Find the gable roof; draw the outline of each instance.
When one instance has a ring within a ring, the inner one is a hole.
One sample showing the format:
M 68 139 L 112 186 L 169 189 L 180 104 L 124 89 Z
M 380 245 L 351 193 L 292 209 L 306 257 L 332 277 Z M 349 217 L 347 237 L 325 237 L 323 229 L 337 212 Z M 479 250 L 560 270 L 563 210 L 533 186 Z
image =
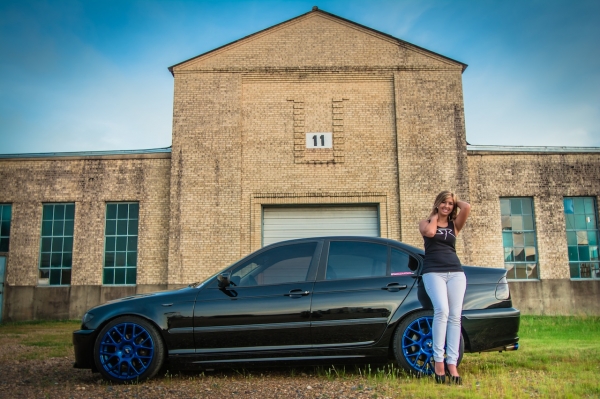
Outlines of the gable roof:
M 267 28 L 244 37 L 214 49 L 173 65 L 168 68 L 172 75 L 174 75 L 174 68 L 222 50 L 252 39 L 269 31 L 276 29 L 313 14 L 320 14 L 339 21 L 353 26 L 395 42 L 400 46 L 413 49 L 431 56 L 442 59 L 461 66 L 463 73 L 469 65 L 426 49 L 390 35 L 346 19 L 325 11 L 319 9 L 318 7 L 314 6 L 311 11 Z

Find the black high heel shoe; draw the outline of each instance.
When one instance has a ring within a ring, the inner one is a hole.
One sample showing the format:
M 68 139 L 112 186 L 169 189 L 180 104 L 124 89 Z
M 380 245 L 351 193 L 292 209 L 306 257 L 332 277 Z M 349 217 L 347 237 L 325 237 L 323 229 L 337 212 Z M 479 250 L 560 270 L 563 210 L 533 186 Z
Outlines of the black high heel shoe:
M 435 366 L 434 368 L 434 372 L 435 382 L 439 384 L 444 384 L 445 382 L 445 375 L 446 373 L 439 375 L 435 370 Z M 446 372 L 446 367 L 444 362 L 444 369 Z
M 439 384 L 444 384 L 445 382 L 445 375 L 438 375 L 434 370 L 435 382 Z
M 450 383 L 453 384 L 458 385 L 462 385 L 462 378 L 459 376 L 450 376 Z
M 450 384 L 461 385 L 462 385 L 462 378 L 459 376 L 453 376 L 449 371 L 447 365 L 447 364 L 444 360 L 444 367 L 446 376 L 448 376 Z M 436 377 L 437 379 L 437 375 L 436 373 Z

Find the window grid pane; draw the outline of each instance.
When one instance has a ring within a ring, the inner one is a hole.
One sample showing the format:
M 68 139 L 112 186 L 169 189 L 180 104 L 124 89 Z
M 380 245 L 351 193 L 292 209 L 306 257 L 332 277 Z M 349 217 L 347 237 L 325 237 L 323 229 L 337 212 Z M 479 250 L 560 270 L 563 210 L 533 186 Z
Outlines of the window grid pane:
M 40 250 L 38 280 L 39 285 L 71 285 L 72 252 L 73 248 L 73 232 L 75 209 L 75 204 L 71 203 L 65 203 L 61 204 L 43 204 L 41 231 Z
M 531 197 L 517 197 L 515 198 L 501 198 L 500 201 L 503 243 L 505 268 L 507 269 L 507 279 L 539 279 L 537 259 L 537 242 L 535 230 L 533 200 Z
M 106 214 L 104 256 L 103 285 L 136 285 L 137 261 L 138 225 L 139 203 L 108 203 L 106 206 Z
M 571 279 L 600 279 L 600 275 L 598 259 L 598 238 L 597 215 L 597 206 L 595 197 L 565 197 L 563 202 L 565 218 L 570 273 Z
M 8 252 L 9 250 L 11 220 L 12 206 L 9 204 L 0 204 L 0 252 Z

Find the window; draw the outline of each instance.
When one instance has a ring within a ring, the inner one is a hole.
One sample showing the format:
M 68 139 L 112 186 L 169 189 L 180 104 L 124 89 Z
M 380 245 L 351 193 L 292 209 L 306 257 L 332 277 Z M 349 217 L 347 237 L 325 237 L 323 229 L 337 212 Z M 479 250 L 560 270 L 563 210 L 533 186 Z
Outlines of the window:
M 502 230 L 505 268 L 508 270 L 507 279 L 519 279 L 523 280 L 532 279 L 538 279 L 538 265 L 536 243 L 537 242 L 534 223 L 533 199 L 529 197 L 521 198 L 500 198 Z
M 569 261 L 570 269 L 570 276 L 577 279 L 592 278 L 596 279 L 600 278 L 598 247 L 598 231 L 596 219 L 597 211 L 596 202 L 593 197 L 564 197 L 564 206 Z
M 11 226 L 11 204 L 0 204 L 0 252 L 9 252 L 10 225 Z
M 411 256 L 404 252 L 396 249 L 391 249 L 391 269 L 390 271 L 392 276 L 410 275 L 414 275 L 419 265 L 417 260 Z
M 39 269 L 39 285 L 69 285 L 71 282 L 71 274 L 73 242 L 74 220 L 75 205 L 71 203 L 67 204 L 44 204 L 43 208 L 41 238 L 41 245 Z
M 107 203 L 106 209 L 105 244 L 104 259 L 103 284 L 110 285 L 136 285 L 137 260 L 138 234 L 138 225 L 139 203 Z
M 311 262 L 316 248 L 317 242 L 306 243 L 280 246 L 261 253 L 239 267 L 234 271 L 231 277 L 231 281 L 237 286 L 249 286 L 279 284 L 306 281 Z
M 387 270 L 387 256 L 388 250 L 387 246 L 378 244 L 352 241 L 346 242 L 336 242 L 334 241 L 330 243 L 326 275 L 326 280 L 362 278 L 371 277 L 381 277 L 386 276 Z

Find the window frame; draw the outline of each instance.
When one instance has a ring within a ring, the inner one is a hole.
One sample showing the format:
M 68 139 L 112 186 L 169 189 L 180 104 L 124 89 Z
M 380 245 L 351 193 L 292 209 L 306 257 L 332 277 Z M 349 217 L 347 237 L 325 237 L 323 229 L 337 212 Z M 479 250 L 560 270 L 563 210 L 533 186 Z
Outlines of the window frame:
M 269 245 L 249 254 L 243 258 L 235 262 L 223 270 L 214 275 L 210 278 L 211 282 L 207 284 L 207 288 L 212 289 L 222 289 L 219 288 L 217 276 L 223 273 L 227 273 L 231 276 L 243 266 L 247 266 L 254 257 L 262 254 L 268 250 L 283 246 L 292 245 L 298 243 L 316 243 L 316 247 L 305 282 L 311 283 L 315 281 L 317 272 L 320 268 L 320 263 L 322 258 L 323 244 L 323 240 L 317 239 L 299 239 L 293 243 L 287 241 L 283 241 Z M 268 285 L 261 286 L 244 286 L 243 289 L 261 287 L 268 287 Z
M 586 281 L 600 280 L 600 273 L 594 271 L 600 269 L 600 257 L 586 261 L 579 260 L 575 261 L 571 261 L 571 252 L 573 247 L 575 247 L 579 259 L 581 253 L 580 249 L 586 247 L 591 259 L 590 247 L 596 247 L 596 251 L 597 257 L 600 246 L 600 232 L 598 228 L 598 204 L 597 197 L 593 196 L 563 196 L 563 214 L 565 218 L 565 237 L 567 245 L 567 255 L 569 270 L 570 280 L 575 281 Z M 590 277 L 581 277 L 581 266 L 586 263 L 592 266 L 590 270 Z M 575 203 L 576 199 L 583 199 L 584 213 L 577 213 Z M 586 228 L 584 229 L 576 227 L 577 221 L 577 215 L 583 215 Z M 579 232 L 584 232 L 588 241 L 588 245 L 579 245 Z M 566 200 L 573 200 L 573 213 L 567 213 Z M 587 220 L 590 216 L 594 216 L 594 229 L 589 229 L 587 225 Z M 573 277 L 572 270 L 574 264 L 578 264 L 579 277 Z M 592 207 L 591 212 L 587 212 L 585 200 L 590 198 Z M 589 245 L 590 232 L 593 232 L 595 236 L 595 245 Z M 569 219 L 568 215 L 573 215 L 573 221 L 575 224 L 573 228 L 569 228 Z M 572 245 L 570 234 L 574 233 L 576 242 Z
M 37 286 L 42 287 L 66 287 L 71 286 L 72 278 L 74 239 L 75 217 L 75 202 L 52 202 L 52 203 L 42 203 L 42 214 L 40 230 L 40 242 L 38 256 L 38 279 Z M 53 270 L 60 270 L 60 284 L 52 284 L 52 274 Z M 70 254 L 71 266 L 63 266 L 64 254 Z M 60 253 L 60 266 L 51 266 L 55 260 L 54 255 Z M 62 220 L 62 234 L 55 234 L 54 230 Z M 64 206 L 62 217 L 56 214 L 57 206 Z M 72 219 L 67 218 L 67 207 L 72 206 Z M 54 247 L 60 238 L 61 251 L 54 251 Z M 52 207 L 52 218 L 48 220 L 46 210 Z M 69 230 L 71 235 L 67 234 L 67 228 L 68 224 L 65 222 L 72 222 Z M 70 250 L 65 251 L 65 244 L 70 241 Z M 68 284 L 63 283 L 68 269 Z M 42 277 L 42 273 L 47 271 L 48 277 Z M 49 244 L 50 250 L 45 250 Z M 45 254 L 49 254 L 47 260 Z M 47 262 L 48 266 L 42 266 Z M 50 228 L 50 234 L 47 233 Z M 66 241 L 65 238 L 71 238 Z
M 139 239 L 140 205 L 139 201 L 125 201 L 119 202 L 115 201 L 105 202 L 103 245 L 102 272 L 101 277 L 103 286 L 113 286 L 117 287 L 130 286 L 136 286 L 137 282 L 139 257 Z M 127 205 L 127 218 L 119 217 L 120 206 Z M 114 282 L 117 278 L 117 269 L 123 269 L 123 283 Z M 137 218 L 130 218 L 131 205 L 137 205 Z M 119 234 L 120 222 L 126 222 L 126 234 Z M 135 234 L 130 234 L 130 226 L 129 221 L 136 220 Z M 128 265 L 129 255 L 135 253 L 135 266 Z M 124 253 L 124 265 L 117 265 L 119 253 Z M 129 251 L 130 239 L 135 237 L 135 251 Z M 109 217 L 109 206 L 116 206 L 115 211 L 115 217 Z M 112 262 L 112 266 L 107 266 L 107 253 L 113 254 Z M 133 275 L 134 283 L 128 282 L 129 278 L 128 270 L 133 270 Z M 106 282 L 109 270 L 112 271 L 112 282 Z M 114 234 L 106 234 L 113 230 L 109 231 L 109 223 L 114 225 Z M 122 245 L 122 241 L 125 241 L 125 250 L 120 252 L 118 246 Z M 114 245 L 114 250 L 107 250 L 108 245 Z M 111 240 L 115 241 L 112 243 L 108 242 Z
M 533 196 L 511 196 L 509 197 L 499 197 L 501 224 L 501 235 L 503 259 L 504 268 L 507 270 L 507 280 L 512 281 L 540 281 L 540 268 L 537 230 L 535 212 L 535 201 Z M 524 265 L 526 269 L 527 265 L 535 263 L 535 275 L 522 278 L 517 278 L 517 265 Z M 531 215 L 531 229 L 526 229 L 523 218 L 521 218 L 521 229 L 515 229 L 513 226 L 513 217 L 523 216 L 526 215 Z M 525 259 L 522 261 L 515 260 L 514 248 L 522 248 Z M 515 245 L 514 232 L 523 234 L 523 246 Z M 535 261 L 527 261 L 527 257 L 526 248 L 534 248 Z M 521 211 L 513 213 L 512 206 L 513 200 L 520 200 Z M 525 199 L 530 201 L 531 213 L 524 213 L 522 206 Z M 511 225 L 509 230 L 505 230 L 504 225 L 504 217 L 509 217 Z M 509 214 L 503 213 L 503 201 L 508 201 L 509 207 Z M 526 245 L 526 234 L 532 234 L 532 245 Z M 512 260 L 507 261 L 507 249 L 511 249 Z M 507 246 L 506 233 L 511 233 L 510 237 L 511 245 Z M 512 268 L 508 269 L 507 265 L 512 265 Z
M 306 274 L 304 280 L 299 280 L 276 282 L 263 283 L 246 285 L 247 284 L 240 285 L 238 281 L 237 285 L 241 288 L 258 286 L 262 287 L 300 283 L 314 281 L 314 274 L 313 270 L 319 260 L 314 258 L 320 254 L 320 243 L 317 241 L 305 241 L 301 242 L 287 243 L 281 245 L 277 245 L 272 247 L 266 247 L 259 252 L 255 253 L 239 262 L 230 269 L 231 280 L 238 273 L 247 268 L 250 269 L 241 277 L 241 281 L 251 275 L 253 279 L 256 276 L 262 274 L 266 271 L 279 264 L 282 260 L 276 262 L 271 264 L 267 267 L 257 263 L 255 261 L 273 251 L 277 251 L 289 247 L 296 247 L 302 245 L 310 245 L 314 246 L 312 251 L 311 258 L 306 269 Z M 255 264 L 255 268 L 250 266 Z
M 422 258 L 411 252 L 401 247 L 399 247 L 378 241 L 365 240 L 365 239 L 356 237 L 358 239 L 350 239 L 346 238 L 342 239 L 328 239 L 324 248 L 320 266 L 317 277 L 317 281 L 327 281 L 331 282 L 336 281 L 346 281 L 362 279 L 384 279 L 407 277 L 405 276 L 414 277 L 420 275 L 422 264 Z M 346 278 L 326 279 L 326 274 L 329 261 L 330 251 L 330 245 L 335 242 L 343 242 L 347 243 L 351 242 L 356 243 L 363 243 L 387 246 L 386 274 L 381 276 L 361 277 Z M 407 265 L 410 270 L 396 272 L 392 275 L 392 253 L 394 250 L 408 256 L 409 261 Z M 414 270 L 410 268 L 411 264 L 414 268 Z
M 8 254 L 10 250 L 10 232 L 12 225 L 12 203 L 0 203 L 0 253 Z M 2 244 L 5 239 L 6 245 L 6 249 L 5 252 L 2 248 Z M 7 232 L 6 232 L 4 227 L 1 226 L 7 225 Z M 8 217 L 9 218 L 5 219 L 6 213 L 8 213 Z M 4 211 L 8 208 L 8 212 Z M 6 233 L 8 234 L 2 234 Z

